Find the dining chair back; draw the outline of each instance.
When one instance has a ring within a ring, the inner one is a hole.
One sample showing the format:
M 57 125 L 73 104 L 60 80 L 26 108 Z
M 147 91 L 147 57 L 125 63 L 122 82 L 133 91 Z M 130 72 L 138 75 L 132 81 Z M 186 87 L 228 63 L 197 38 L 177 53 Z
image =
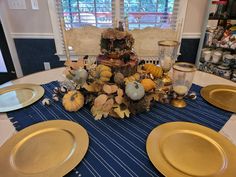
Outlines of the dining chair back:
M 134 36 L 135 42 L 133 47 L 134 51 L 138 56 L 140 61 L 142 59 L 145 63 L 149 63 L 158 64 L 158 41 L 163 40 L 174 40 L 178 41 L 178 37 L 179 31 L 170 29 L 163 29 L 151 27 L 148 27 L 144 29 L 137 29 L 128 31 Z M 93 58 L 100 54 L 100 46 L 101 34 L 106 28 L 99 28 L 92 26 L 85 26 L 78 28 L 73 28 L 68 30 L 64 30 L 63 36 L 65 43 L 65 48 L 70 49 L 66 52 L 70 52 L 68 56 L 74 55 L 82 57 L 87 55 Z
M 64 35 L 65 47 L 68 47 L 70 52 L 70 53 L 81 56 L 86 56 L 84 55 L 93 56 L 97 56 L 100 52 L 100 44 L 101 34 L 104 30 L 104 28 L 99 28 L 92 26 L 86 26 L 78 28 L 74 28 L 67 30 L 65 30 Z
M 133 36 L 135 40 L 134 46 L 134 50 L 138 56 L 145 57 L 154 57 L 158 56 L 158 41 L 163 40 L 178 40 L 177 38 L 178 34 L 177 31 L 170 29 L 164 29 L 152 27 L 146 27 L 148 28 L 141 29 L 137 29 L 130 31 Z

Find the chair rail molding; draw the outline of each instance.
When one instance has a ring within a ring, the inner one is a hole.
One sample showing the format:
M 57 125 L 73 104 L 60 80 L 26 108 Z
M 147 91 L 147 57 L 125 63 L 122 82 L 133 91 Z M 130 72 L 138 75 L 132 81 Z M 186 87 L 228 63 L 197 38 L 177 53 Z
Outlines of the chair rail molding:
M 11 37 L 13 38 L 20 39 L 54 39 L 54 34 L 52 33 L 11 33 Z
M 198 33 L 183 33 L 182 36 L 183 39 L 200 39 L 201 37 L 201 33 L 200 32 Z

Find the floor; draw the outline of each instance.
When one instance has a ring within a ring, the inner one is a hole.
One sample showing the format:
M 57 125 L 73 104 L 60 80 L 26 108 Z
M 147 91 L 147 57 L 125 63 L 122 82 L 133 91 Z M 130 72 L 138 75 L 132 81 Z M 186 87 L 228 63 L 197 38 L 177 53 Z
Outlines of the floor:
M 7 72 L 6 65 L 5 67 L 5 62 L 4 62 L 1 50 L 0 51 L 0 72 Z

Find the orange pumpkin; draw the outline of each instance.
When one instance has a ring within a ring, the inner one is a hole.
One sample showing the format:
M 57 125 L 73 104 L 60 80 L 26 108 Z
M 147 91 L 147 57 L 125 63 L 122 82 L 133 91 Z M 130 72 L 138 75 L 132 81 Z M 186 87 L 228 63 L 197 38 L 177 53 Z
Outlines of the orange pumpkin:
M 147 92 L 157 87 L 156 86 L 156 85 L 154 81 L 150 79 L 143 79 L 141 82 L 141 83 L 143 86 L 146 92 Z
M 162 68 L 153 64 L 149 63 L 148 63 L 143 66 L 143 67 L 145 71 L 151 74 L 156 78 L 160 78 L 163 74 L 163 72 Z

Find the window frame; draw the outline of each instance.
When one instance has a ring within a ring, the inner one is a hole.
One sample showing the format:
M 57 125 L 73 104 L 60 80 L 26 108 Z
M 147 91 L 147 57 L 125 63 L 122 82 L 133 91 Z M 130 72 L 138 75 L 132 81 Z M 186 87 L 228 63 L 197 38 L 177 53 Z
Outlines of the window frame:
M 55 41 L 56 51 L 55 55 L 58 55 L 60 59 L 60 61 L 65 61 L 67 57 L 66 58 L 64 47 L 64 43 L 62 35 L 62 32 L 57 11 L 56 4 L 56 0 L 48 0 L 48 4 L 51 21 L 54 38 Z M 184 24 L 185 20 L 186 10 L 187 10 L 188 0 L 179 0 L 179 6 L 178 10 L 177 15 L 176 29 L 178 29 L 178 38 L 177 36 L 178 41 L 181 41 L 182 37 Z M 121 0 L 114 0 L 115 9 L 116 9 L 114 14 L 115 16 L 115 18 L 118 22 L 121 18 L 120 3 Z M 77 60 L 78 58 L 78 56 L 73 56 L 73 54 L 69 57 L 73 60 Z

